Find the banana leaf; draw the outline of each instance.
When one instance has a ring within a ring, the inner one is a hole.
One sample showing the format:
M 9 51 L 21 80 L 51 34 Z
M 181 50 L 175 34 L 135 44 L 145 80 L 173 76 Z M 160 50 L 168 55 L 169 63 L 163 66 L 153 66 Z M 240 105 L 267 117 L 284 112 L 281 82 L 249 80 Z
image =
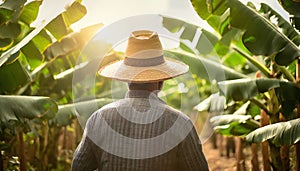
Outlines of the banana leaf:
M 262 55 L 266 56 L 275 55 L 275 61 L 280 65 L 289 65 L 300 56 L 300 51 L 297 47 L 299 40 L 295 39 L 297 33 L 294 28 L 271 8 L 263 3 L 259 12 L 246 6 L 237 0 L 230 0 L 222 2 L 218 1 L 195 0 L 191 0 L 194 8 L 201 18 L 205 20 L 217 31 L 222 35 L 227 32 L 222 30 L 230 28 L 229 25 L 235 27 L 244 31 L 243 42 L 249 51 L 256 55 Z M 271 22 L 271 17 L 277 19 L 278 24 L 276 25 Z M 207 10 L 214 7 L 214 4 L 219 4 L 214 8 L 223 10 Z M 226 11 L 230 7 L 230 17 Z M 259 14 L 260 11 L 264 14 Z
M 85 7 L 79 2 L 78 1 L 74 1 L 70 6 L 67 6 L 67 7 L 66 11 L 65 11 L 56 17 L 51 21 L 49 22 L 45 28 L 58 40 L 59 40 L 64 36 L 72 32 L 72 30 L 69 26 L 79 20 L 86 15 L 87 11 Z
M 227 115 L 221 115 L 215 116 L 210 119 L 210 121 L 214 127 L 214 131 L 215 130 L 223 135 L 232 136 L 241 136 L 246 135 L 256 129 L 259 128 L 260 124 L 256 120 L 252 119 L 251 115 L 243 115 L 229 114 Z
M 24 5 L 26 2 L 26 0 L 7 0 L 0 4 L 0 25 L 4 24 L 2 23 L 12 22 L 16 23 L 18 16 L 19 18 L 20 13 L 23 9 Z
M 70 28 L 65 28 L 66 26 L 70 26 L 70 22 L 74 22 L 81 18 L 85 15 L 86 11 L 82 9 L 86 8 L 79 3 L 80 2 L 75 1 L 72 5 L 67 7 L 65 12 L 61 14 L 58 15 L 57 18 L 62 18 L 62 16 L 67 16 L 68 21 L 62 20 L 63 19 L 57 20 L 55 20 L 45 21 L 44 24 L 34 29 L 19 42 L 15 45 L 6 51 L 1 54 L 0 59 L 0 67 L 11 58 L 13 54 L 15 54 L 27 44 L 46 27 L 47 27 L 48 31 L 53 35 L 55 35 L 61 39 L 62 33 L 68 33 L 70 32 Z M 54 28 L 52 30 L 52 26 L 48 26 L 52 24 Z M 77 15 L 69 15 L 72 14 L 76 14 Z M 69 17 L 74 17 L 74 19 L 73 19 Z M 68 22 L 66 23 L 61 23 L 63 22 Z M 68 30 L 69 31 L 64 31 L 64 30 Z M 76 11 L 78 12 L 77 14 Z M 58 29 L 60 28 L 61 30 Z
M 21 31 L 21 27 L 18 23 L 8 22 L 9 23 L 5 23 L 0 26 L 0 38 L 3 39 L 9 38 L 10 39 L 14 39 L 18 37 L 20 35 Z
M 39 8 L 42 3 L 42 1 L 32 1 L 25 5 L 20 15 L 20 20 L 28 25 L 30 25 L 36 18 L 38 16 Z
M 246 141 L 255 143 L 262 142 L 268 140 L 275 144 L 276 145 L 280 146 L 281 145 L 292 145 L 300 141 L 300 119 L 295 119 L 286 122 L 282 122 L 269 125 L 259 128 L 248 134 L 245 138 Z
M 228 0 L 213 0 L 215 1 L 207 0 L 191 0 L 193 6 L 195 10 L 202 19 L 207 21 L 210 26 L 215 30 L 222 35 L 226 33 L 229 29 L 229 23 Z
M 300 36 L 298 31 L 292 26 L 290 22 L 286 21 L 283 17 L 274 10 L 271 7 L 264 3 L 261 3 L 261 7 L 259 11 L 261 14 L 262 12 L 263 17 L 267 18 L 270 21 L 275 21 L 277 22 L 272 24 L 276 24 L 279 27 L 281 32 L 285 35 L 293 42 L 297 45 L 299 46 L 300 44 Z M 300 4 L 299 2 L 298 4 Z
M 196 106 L 195 105 L 194 109 L 200 112 L 204 111 L 215 112 L 219 112 L 217 113 L 223 112 L 226 106 L 226 98 L 224 96 L 220 96 L 219 93 L 216 93 L 211 95 Z
M 30 77 L 29 75 L 21 64 L 19 60 L 17 60 L 11 64 L 0 67 L 0 94 L 10 94 L 14 93 L 21 87 L 25 85 L 29 82 L 30 82 Z
M 206 58 L 200 57 L 198 57 L 193 54 L 185 52 L 174 50 L 165 50 L 165 56 L 179 60 L 189 65 L 191 73 L 196 75 L 201 78 L 210 81 L 216 80 L 217 82 L 227 80 L 237 79 L 242 78 L 246 78 L 247 76 L 240 73 L 232 69 L 214 61 Z
M 295 16 L 296 17 L 300 17 L 300 12 L 299 10 L 300 6 L 300 2 L 296 0 L 278 0 L 279 4 L 291 15 Z
M 242 38 L 244 44 L 253 54 L 258 55 L 262 55 L 266 56 L 275 55 L 275 60 L 277 64 L 287 66 L 300 56 L 300 51 L 296 44 L 291 41 L 288 37 L 279 31 L 278 27 L 265 18 L 256 11 L 244 5 L 237 0 L 229 0 L 230 14 L 231 19 L 230 24 L 234 27 L 238 28 L 245 31 Z
M 227 10 L 228 6 L 228 0 L 213 0 L 215 1 L 207 0 L 191 0 L 193 6 L 198 14 L 202 19 L 207 20 L 214 15 L 221 15 Z
M 287 118 L 291 119 L 295 117 L 294 109 L 296 104 L 300 104 L 300 88 L 294 83 L 276 79 L 271 79 L 261 78 L 256 80 L 248 79 L 239 79 L 235 80 L 223 81 L 218 83 L 219 89 L 222 94 L 236 101 L 247 100 L 252 99 L 260 93 L 264 93 L 272 89 L 275 89 L 276 96 L 281 104 L 281 111 L 283 115 Z
M 198 26 L 176 19 L 163 16 L 162 15 L 163 21 L 163 27 L 164 27 L 170 31 L 170 32 L 175 33 L 181 32 L 180 37 L 180 39 L 187 40 L 188 40 L 193 43 L 200 54 L 205 55 L 209 54 L 214 48 L 215 45 L 218 41 L 218 37 L 213 34 L 210 32 L 203 29 Z M 201 33 L 200 37 L 196 37 L 197 32 Z M 197 38 L 196 40 L 194 39 Z
M 59 108 L 57 113 L 55 117 L 53 119 L 49 120 L 49 124 L 51 125 L 55 125 L 59 127 L 70 125 L 75 118 L 77 117 L 81 120 L 82 120 L 86 121 L 90 116 L 90 115 L 98 109 L 109 103 L 113 102 L 112 101 L 111 99 L 94 99 L 96 100 L 92 100 L 74 103 L 73 104 L 59 105 L 58 108 Z
M 275 88 L 282 88 L 282 92 L 291 90 L 288 88 L 295 87 L 294 91 L 290 93 L 292 94 L 296 94 L 296 96 L 299 92 L 299 88 L 296 88 L 296 86 L 294 83 L 276 79 L 272 79 L 264 78 L 255 79 L 245 78 L 247 79 L 242 79 L 223 81 L 218 83 L 218 86 L 221 93 L 222 94 L 228 97 L 232 98 L 236 101 L 239 101 L 249 99 L 254 97 L 260 93 L 263 93 Z M 291 95 L 286 94 L 286 95 L 282 94 L 283 97 L 289 100 Z
M 47 47 L 43 53 L 45 57 L 49 60 L 50 60 L 56 57 L 63 56 L 64 56 L 73 51 L 78 49 L 82 49 L 87 42 L 88 41 L 92 38 L 103 25 L 103 24 L 99 23 L 101 24 L 97 24 L 90 26 L 86 27 L 82 29 L 78 32 L 72 33 L 71 34 L 66 36 L 59 41 L 56 42 Z
M 58 109 L 57 105 L 53 100 L 48 97 L 36 96 L 22 96 L 4 95 L 0 95 L 0 114 L 1 112 L 0 118 L 1 132 L 6 128 L 12 129 L 19 125 L 25 125 L 27 122 L 27 120 L 38 119 L 50 119 L 54 117 Z
M 219 55 L 222 59 L 223 64 L 237 69 L 242 72 L 241 68 L 244 68 L 250 65 L 252 70 L 243 70 L 249 72 L 256 72 L 257 70 L 251 63 L 247 62 L 248 56 L 246 57 L 239 53 L 234 51 L 231 46 L 231 42 L 237 39 L 237 35 L 241 35 L 240 30 L 236 29 L 232 29 L 225 34 L 220 39 L 214 34 L 196 25 L 180 20 L 163 16 L 162 17 L 163 21 L 163 26 L 171 32 L 176 34 L 180 36 L 180 49 L 181 49 L 190 53 L 202 55 L 203 57 L 207 57 L 210 55 L 215 56 Z M 242 43 L 240 43 L 235 47 L 238 48 L 246 54 L 249 53 Z M 251 60 L 254 64 L 256 66 L 255 60 Z M 257 67 L 260 68 L 261 64 Z M 220 58 L 216 57 L 218 59 Z

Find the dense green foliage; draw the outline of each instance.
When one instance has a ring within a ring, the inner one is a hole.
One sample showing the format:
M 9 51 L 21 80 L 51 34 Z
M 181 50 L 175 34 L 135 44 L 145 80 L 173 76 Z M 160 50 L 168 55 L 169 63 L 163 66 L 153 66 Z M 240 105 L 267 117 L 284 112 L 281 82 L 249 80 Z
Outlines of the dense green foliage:
M 299 121 L 296 117 L 295 106 L 300 104 L 300 88 L 295 78 L 296 68 L 296 60 L 300 55 L 299 45 L 300 41 L 299 32 L 270 7 L 262 3 L 259 10 L 251 3 L 245 5 L 237 0 L 191 0 L 193 6 L 200 17 L 208 22 L 215 31 L 212 33 L 196 25 L 173 18 L 162 16 L 162 25 L 172 33 L 180 33 L 180 44 L 178 48 L 164 51 L 166 56 L 178 59 L 189 65 L 193 77 L 188 80 L 170 80 L 165 83 L 163 94 L 163 99 L 176 108 L 189 109 L 188 114 L 193 107 L 200 112 L 207 110 L 215 130 L 223 135 L 244 137 L 247 142 L 260 142 L 269 140 L 270 145 L 291 145 L 299 142 Z M 87 12 L 85 7 L 79 1 L 75 1 L 62 12 L 52 19 L 35 28 L 30 25 L 40 12 L 39 8 L 43 1 L 7 0 L 0 5 L 0 111 L 0 169 L 18 169 L 27 167 L 33 170 L 69 170 L 73 151 L 81 136 L 82 130 L 81 125 L 91 114 L 94 110 L 112 101 L 111 96 L 111 80 L 101 78 L 90 72 L 90 68 L 96 68 L 106 63 L 122 58 L 122 54 L 113 51 L 99 64 L 97 57 L 101 50 L 97 49 L 102 42 L 90 41 L 96 32 L 101 28 L 103 24 L 98 24 L 84 28 L 77 33 L 72 30 L 71 25 L 82 18 Z M 259 128 L 259 122 L 260 109 L 264 110 L 270 118 L 270 125 Z M 291 0 L 281 1 L 288 11 L 295 11 L 291 4 Z M 96 80 L 92 88 L 85 88 L 84 82 L 91 78 Z M 276 149 L 271 152 L 271 158 L 276 169 L 281 169 L 272 153 Z M 210 96 L 197 106 L 200 100 L 196 98 L 200 93 L 202 98 Z M 280 122 L 279 116 L 283 117 L 287 122 Z M 74 79 L 75 73 L 83 73 L 79 76 Z M 180 89 L 177 82 L 182 83 Z M 96 98 L 90 95 L 97 94 Z M 73 99 L 78 100 L 74 104 Z M 87 47 L 87 51 L 82 50 Z M 113 90 L 117 92 L 122 90 Z

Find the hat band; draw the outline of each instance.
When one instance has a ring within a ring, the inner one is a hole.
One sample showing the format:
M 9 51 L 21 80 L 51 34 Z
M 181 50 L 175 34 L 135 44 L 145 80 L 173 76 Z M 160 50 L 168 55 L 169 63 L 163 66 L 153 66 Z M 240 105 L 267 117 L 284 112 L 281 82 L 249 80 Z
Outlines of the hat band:
M 159 65 L 165 62 L 164 57 L 163 55 L 160 56 L 152 58 L 141 59 L 125 57 L 124 62 L 124 64 L 131 66 L 142 67 L 146 67 Z

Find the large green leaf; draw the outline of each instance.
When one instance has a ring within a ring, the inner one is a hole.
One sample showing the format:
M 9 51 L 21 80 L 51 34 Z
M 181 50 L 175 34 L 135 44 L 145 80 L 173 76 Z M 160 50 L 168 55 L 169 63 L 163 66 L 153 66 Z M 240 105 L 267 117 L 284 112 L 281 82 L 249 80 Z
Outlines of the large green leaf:
M 3 7 L 3 5 L 0 5 L 0 24 L 3 24 L 4 23 L 11 18 L 13 14 L 13 10 Z
M 247 76 L 240 73 L 232 69 L 214 61 L 206 58 L 200 57 L 198 57 L 193 54 L 188 53 L 174 50 L 166 50 L 165 52 L 165 56 L 177 59 L 189 65 L 191 73 L 196 75 L 201 78 L 210 81 L 216 80 L 217 81 L 231 80 L 233 79 L 246 78 Z
M 52 44 L 48 47 L 47 47 L 43 53 L 45 57 L 49 60 L 50 60 L 56 57 L 61 56 L 67 55 L 67 54 L 76 50 L 79 50 L 83 48 L 84 46 L 95 34 L 103 25 L 104 24 L 97 24 L 84 28 L 77 33 L 71 33 L 70 35 L 66 36 L 62 39 Z
M 6 62 L 8 61 L 12 54 L 14 54 L 17 52 L 29 42 L 45 28 L 45 25 L 50 33 L 51 32 L 52 35 L 59 35 L 58 37 L 60 38 L 68 33 L 70 33 L 70 30 L 66 32 L 64 30 L 65 28 L 61 28 L 62 30 L 59 30 L 61 24 L 70 26 L 71 22 L 69 21 L 77 21 L 84 14 L 85 14 L 84 10 L 82 10 L 84 7 L 76 1 L 72 4 L 73 5 L 67 7 L 65 13 L 59 15 L 57 16 L 61 16 L 61 17 L 74 12 L 74 10 L 78 12 L 78 14 L 74 16 L 72 16 L 68 15 L 67 20 L 68 18 L 67 24 L 65 23 L 60 23 L 65 21 L 63 19 L 56 22 L 54 18 L 54 20 L 46 21 L 41 26 L 37 27 L 30 32 L 30 33 L 14 46 L 3 53 L 1 54 L 0 59 L 0 67 Z M 51 23 L 50 25 L 54 25 L 50 27 L 53 29 L 48 28 L 49 26 L 50 28 L 49 23 Z M 74 17 L 74 19 L 70 19 L 70 17 Z M 62 32 L 64 33 L 66 34 L 62 34 Z M 71 29 L 69 28 L 68 28 L 67 29 Z
M 230 12 L 230 17 L 231 19 L 230 24 L 234 27 L 236 27 L 245 31 L 243 38 L 243 42 L 248 49 L 255 55 L 260 55 L 269 56 L 275 54 L 275 61 L 280 65 L 288 65 L 300 56 L 300 51 L 298 47 L 286 36 L 280 32 L 278 28 L 268 20 L 254 10 L 246 6 L 237 0 L 229 0 Z
M 245 78 L 247 79 L 242 79 L 223 81 L 218 83 L 219 88 L 222 94 L 226 96 L 230 97 L 237 101 L 249 99 L 254 97 L 260 93 L 263 93 L 272 89 L 277 88 L 282 88 L 286 91 L 290 90 L 286 87 L 295 87 L 295 83 L 287 82 L 282 80 L 274 79 L 261 78 L 257 79 L 253 79 Z M 297 92 L 292 92 L 295 93 Z
M 15 124 L 26 124 L 27 120 L 36 119 L 34 118 L 43 119 L 48 119 L 53 118 L 56 113 L 58 109 L 56 104 L 53 100 L 48 97 L 34 96 L 18 96 L 4 95 L 0 95 L 0 120 L 1 130 L 5 128 L 14 128 L 14 126 L 18 126 Z
M 70 104 L 64 105 L 60 105 L 59 108 L 58 112 L 54 118 L 49 121 L 50 124 L 54 124 L 57 126 L 66 126 L 72 123 L 73 119 L 77 118 L 75 117 L 80 117 L 80 118 L 85 120 L 94 112 L 98 109 L 107 104 L 112 102 L 112 100 L 110 99 L 96 99 L 94 100 L 86 101 Z
M 25 55 L 26 59 L 28 62 L 30 66 L 30 68 L 35 68 L 41 64 L 44 60 L 44 56 L 43 56 L 38 48 L 33 41 L 31 41 L 27 43 L 21 50 L 24 55 Z
M 18 23 L 8 22 L 7 23 L 0 25 L 0 38 L 3 39 L 8 38 L 13 39 L 17 38 L 20 34 L 21 32 L 21 28 L 19 24 Z
M 221 13 L 213 13 L 208 11 L 207 4 L 217 3 L 220 1 L 191 0 L 194 7 L 197 12 L 201 18 L 205 19 L 215 30 L 221 34 L 228 33 L 223 30 L 229 29 L 231 30 L 232 26 L 240 29 L 245 32 L 242 38 L 245 45 L 253 54 L 258 55 L 262 55 L 266 56 L 275 55 L 275 61 L 280 65 L 288 65 L 294 60 L 300 56 L 300 51 L 298 47 L 293 42 L 298 42 L 300 41 L 295 39 L 296 34 L 298 34 L 293 27 L 272 9 L 265 4 L 262 4 L 260 11 L 262 14 L 244 5 L 237 0 L 229 0 L 228 3 L 219 3 L 218 9 L 225 9 L 219 11 Z M 226 9 L 230 8 L 230 18 L 227 14 Z M 272 23 L 271 20 L 279 23 L 276 24 Z M 229 27 L 229 18 L 231 27 Z M 222 16 L 218 16 L 223 12 Z
M 219 93 L 216 93 L 211 95 L 196 106 L 195 105 L 194 109 L 199 111 L 200 112 L 204 111 L 215 112 L 223 112 L 225 108 L 226 104 L 226 98 L 224 96 L 220 96 Z
M 14 39 L 6 38 L 4 39 L 0 39 L 0 51 L 4 51 L 8 49 L 11 45 L 12 46 L 14 41 L 12 40 Z
M 65 11 L 59 15 L 49 23 L 46 27 L 47 30 L 58 40 L 59 40 L 64 36 L 72 32 L 70 25 L 82 18 L 82 17 L 86 15 L 87 12 L 85 7 L 80 3 L 76 1 L 74 1 L 71 5 L 66 8 L 66 11 Z
M 43 30 L 41 30 L 36 36 L 35 35 L 31 41 L 33 41 L 35 45 L 39 50 L 41 52 L 43 52 L 46 48 L 47 47 L 52 43 L 52 37 L 51 39 L 50 34 L 49 36 L 44 28 Z
M 228 29 L 229 21 L 229 17 L 228 19 L 229 14 L 230 13 L 226 12 L 228 8 L 228 0 L 213 0 L 215 1 L 207 0 L 191 0 L 193 6 L 195 10 L 201 18 L 205 20 L 218 32 L 223 35 L 223 33 L 226 33 Z
M 279 27 L 281 32 L 284 34 L 292 41 L 297 45 L 300 45 L 300 37 L 299 32 L 297 32 L 295 28 L 291 25 L 291 23 L 287 21 L 279 14 L 269 6 L 267 4 L 261 3 L 261 7 L 259 11 L 260 12 L 262 13 L 263 17 L 264 17 L 271 21 L 273 21 L 276 23 L 272 23 Z M 299 2 L 298 4 L 300 4 Z
M 30 78 L 28 74 L 20 63 L 19 60 L 17 60 L 11 64 L 5 65 L 1 67 L 0 68 L 0 94 L 8 94 L 15 93 L 18 89 L 27 84 L 30 80 Z
M 228 7 L 228 0 L 195 0 L 191 0 L 193 6 L 198 14 L 202 19 L 207 20 L 214 15 L 219 15 L 223 14 Z
M 289 14 L 293 16 L 300 17 L 300 12 L 299 10 L 300 6 L 300 2 L 296 0 L 278 0 L 278 1 L 283 8 L 287 11 L 288 11 Z
M 267 140 L 268 140 L 277 145 L 291 145 L 297 143 L 300 139 L 300 119 L 295 119 L 290 121 L 277 123 L 265 126 L 261 128 L 257 129 L 249 134 L 245 137 L 245 140 L 249 142 L 255 142 L 253 143 L 263 142 Z
M 13 11 L 18 9 L 25 4 L 26 0 L 5 0 L 3 4 L 1 4 L 1 6 L 7 9 L 13 10 Z
M 272 89 L 275 89 L 276 95 L 281 105 L 281 111 L 285 117 L 290 119 L 294 117 L 293 111 L 295 107 L 295 105 L 300 103 L 300 88 L 294 83 L 276 79 L 269 79 L 262 78 L 258 79 L 244 79 L 232 80 L 220 82 L 218 84 L 221 94 L 233 99 L 233 100 L 238 101 L 252 99 L 260 93 L 266 92 Z
M 205 55 L 209 54 L 214 48 L 215 45 L 218 41 L 218 37 L 208 31 L 207 31 L 203 29 L 198 26 L 188 23 L 184 21 L 173 18 L 166 17 L 162 16 L 163 18 L 163 26 L 169 30 L 170 32 L 177 33 L 181 32 L 180 37 L 180 39 L 187 40 L 194 43 L 196 48 L 200 54 Z M 197 32 L 201 32 L 201 34 L 199 37 L 195 37 L 197 33 Z M 197 40 L 193 39 L 197 38 Z
M 0 25 L 9 21 L 15 23 L 16 23 L 20 13 L 21 12 L 23 7 L 26 2 L 26 0 L 5 0 L 0 6 Z
M 78 21 L 83 17 L 85 16 L 87 12 L 86 8 L 82 5 L 80 1 L 75 1 L 69 6 L 68 6 L 66 11 L 62 13 L 62 15 L 66 24 L 68 25 L 66 26 L 69 26 L 74 23 Z
M 40 4 L 41 6 L 42 1 L 32 1 L 25 5 L 22 11 L 20 16 L 20 20 L 24 22 L 29 25 L 35 20 L 38 15 Z
M 210 121 L 214 127 L 215 130 L 220 133 L 224 135 L 238 136 L 245 135 L 251 132 L 256 129 L 260 126 L 259 122 L 255 121 L 250 115 L 242 115 L 231 114 L 227 115 L 223 115 L 215 116 L 210 119 Z
M 253 59 L 249 54 L 245 53 L 249 51 L 244 47 L 242 43 L 235 45 L 241 52 L 243 49 L 243 53 L 239 53 L 234 50 L 230 45 L 233 40 L 238 39 L 238 35 L 242 35 L 238 29 L 232 29 L 222 36 L 221 40 L 214 34 L 208 31 L 207 31 L 196 25 L 191 24 L 184 21 L 163 16 L 163 26 L 173 33 L 179 34 L 180 38 L 180 49 L 191 53 L 198 54 L 203 56 L 207 56 L 211 55 L 216 56 L 216 52 L 221 57 L 223 61 L 222 63 L 228 66 L 241 70 L 246 64 L 247 59 L 251 58 L 250 60 L 257 68 L 262 69 L 259 67 L 263 66 L 257 64 L 257 60 Z
M 300 91 L 299 87 L 293 84 L 289 84 L 288 82 L 283 82 L 281 83 L 280 84 L 280 88 L 276 88 L 275 91 L 280 103 L 281 103 L 281 111 L 283 115 L 284 115 L 286 119 L 291 120 L 289 119 L 293 119 L 296 117 L 296 113 L 294 111 L 295 106 L 300 103 Z

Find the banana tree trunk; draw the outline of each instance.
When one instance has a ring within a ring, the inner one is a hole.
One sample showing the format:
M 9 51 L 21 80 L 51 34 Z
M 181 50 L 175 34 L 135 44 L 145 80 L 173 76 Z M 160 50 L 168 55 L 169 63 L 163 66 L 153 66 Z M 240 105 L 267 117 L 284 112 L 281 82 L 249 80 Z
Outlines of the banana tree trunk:
M 270 90 L 272 91 L 269 91 L 270 95 L 270 99 L 268 104 L 269 110 L 270 112 L 271 110 L 270 119 L 270 123 L 272 124 L 277 123 L 280 121 L 279 116 L 279 103 L 276 95 L 274 90 Z M 283 170 L 282 162 L 281 157 L 280 151 L 280 147 L 275 146 L 273 143 L 269 142 L 270 152 L 271 160 L 271 164 L 273 168 L 274 171 L 279 171 Z
M 212 145 L 213 149 L 217 149 L 218 145 L 217 144 L 217 136 L 215 132 L 214 132 L 210 138 Z
M 281 171 L 283 170 L 282 165 L 280 151 L 280 147 L 275 146 L 273 143 L 269 143 L 270 150 L 271 160 L 271 164 L 274 171 Z
M 266 141 L 261 143 L 262 154 L 263 164 L 263 170 L 266 171 L 271 171 L 270 163 L 269 158 L 269 149 L 268 142 Z M 261 115 L 261 119 L 260 121 L 261 127 L 265 126 L 269 124 L 269 117 L 264 110 L 261 110 L 260 117 Z
M 236 143 L 237 141 L 236 149 L 237 147 L 236 152 L 237 166 L 236 171 L 244 171 L 246 170 L 245 163 L 245 157 L 243 152 L 244 144 L 242 139 L 238 137 L 237 136 Z
M 295 148 L 296 164 L 296 171 L 300 171 L 300 142 L 299 142 L 295 144 Z M 300 59 L 298 59 L 296 69 L 296 79 L 298 86 L 300 83 Z M 297 108 L 297 117 L 300 118 L 300 106 L 298 103 Z
M 280 151 L 281 155 L 281 159 L 282 163 L 283 171 L 289 171 L 290 169 L 290 160 L 289 156 L 290 150 L 290 146 L 288 145 L 283 145 L 280 150 L 282 151 Z M 285 122 L 286 120 L 283 115 L 280 115 L 280 120 L 281 122 Z
M 19 148 L 20 165 L 20 171 L 27 171 L 26 160 L 25 150 L 25 146 L 23 136 L 23 131 L 20 129 L 18 132 Z
M 3 157 L 1 153 L 0 154 L 0 170 L 4 170 L 3 161 Z
M 289 171 L 290 169 L 290 165 L 289 152 L 290 146 L 286 145 L 285 145 L 281 147 L 281 151 L 279 152 L 281 152 L 281 156 L 283 171 Z
M 257 149 L 257 144 L 255 143 L 254 142 L 251 146 L 251 157 L 252 171 L 260 171 L 259 166 L 258 158 Z
M 219 143 L 218 141 L 219 152 L 220 156 L 223 156 L 224 146 L 224 142 L 223 144 L 225 137 L 222 136 L 224 135 L 218 134 L 218 139 Z
M 46 153 L 47 157 L 47 163 L 53 168 L 57 168 L 58 162 L 58 146 L 57 146 L 59 138 L 61 132 L 61 128 L 59 127 L 53 127 L 55 128 L 50 128 L 49 131 L 48 138 L 49 136 L 47 147 Z

